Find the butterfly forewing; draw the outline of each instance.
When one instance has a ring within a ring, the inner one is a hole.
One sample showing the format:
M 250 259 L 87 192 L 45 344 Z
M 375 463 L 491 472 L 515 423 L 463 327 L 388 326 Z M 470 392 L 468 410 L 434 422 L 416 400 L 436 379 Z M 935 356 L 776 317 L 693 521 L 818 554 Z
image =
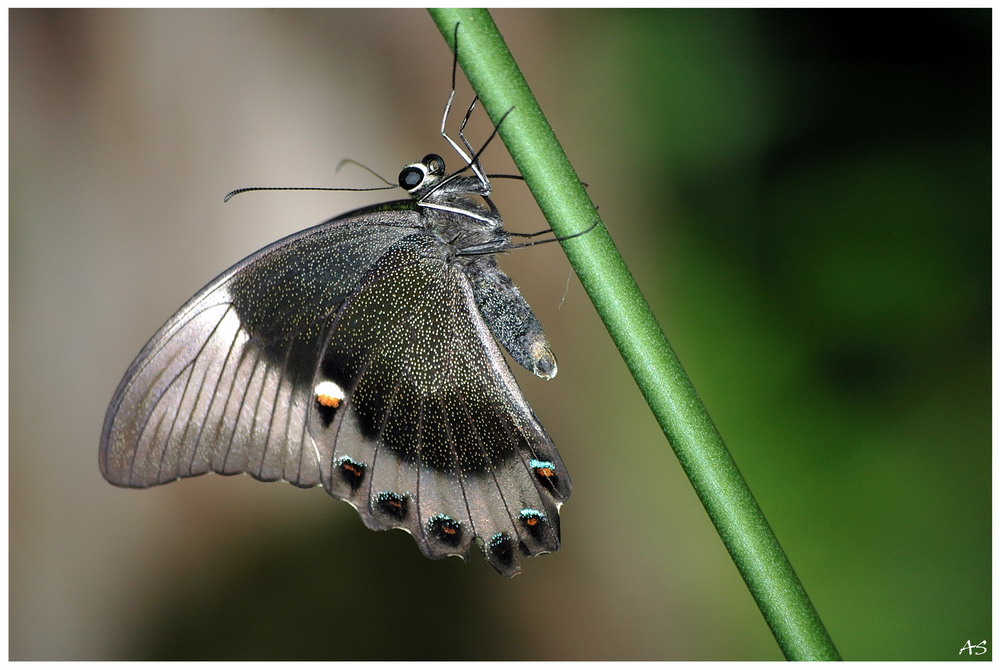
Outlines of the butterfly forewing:
M 306 414 L 312 401 L 311 381 L 322 344 L 323 323 L 338 308 L 373 258 L 410 230 L 404 227 L 377 225 L 380 212 L 360 213 L 355 218 L 342 217 L 276 242 L 222 274 L 185 305 L 146 345 L 121 383 L 108 411 L 101 443 L 100 464 L 106 479 L 121 486 L 144 487 L 208 472 L 227 474 L 245 472 L 264 481 L 284 480 L 305 487 L 319 484 L 318 451 L 305 431 Z M 358 265 L 346 266 L 336 260 L 341 255 L 358 260 Z

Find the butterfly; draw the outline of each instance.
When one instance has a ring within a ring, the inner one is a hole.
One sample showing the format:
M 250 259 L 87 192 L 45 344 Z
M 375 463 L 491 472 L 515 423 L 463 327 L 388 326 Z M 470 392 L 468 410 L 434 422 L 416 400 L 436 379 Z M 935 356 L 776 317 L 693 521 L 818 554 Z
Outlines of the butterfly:
M 491 197 L 492 185 L 478 158 L 489 141 L 476 153 L 463 132 L 478 99 L 472 101 L 458 134 L 465 150 L 444 131 L 455 93 L 455 68 L 440 132 L 466 164 L 449 174 L 440 155 L 431 154 L 402 168 L 397 182 L 410 198 L 357 209 L 274 242 L 226 270 L 181 307 L 146 344 L 124 376 L 107 410 L 99 451 L 100 472 L 113 485 L 142 488 L 212 472 L 227 475 L 245 473 L 260 481 L 285 481 L 300 487 L 321 486 L 332 496 L 353 505 L 368 529 L 406 529 L 427 558 L 468 557 L 473 543 L 503 576 L 518 574 L 521 557 L 557 551 L 560 544 L 559 507 L 569 497 L 572 483 L 556 448 L 519 389 L 502 352 L 544 380 L 556 376 L 557 363 L 534 312 L 508 276 L 498 268 L 495 255 L 516 248 Z

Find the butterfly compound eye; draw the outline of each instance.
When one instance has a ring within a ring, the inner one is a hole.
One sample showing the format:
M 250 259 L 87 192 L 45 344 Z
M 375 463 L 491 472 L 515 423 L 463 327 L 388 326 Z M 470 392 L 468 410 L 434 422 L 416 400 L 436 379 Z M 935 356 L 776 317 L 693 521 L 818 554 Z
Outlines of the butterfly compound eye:
M 428 174 L 436 176 L 443 176 L 445 173 L 445 162 L 441 156 L 432 153 L 425 156 L 420 162 L 426 167 Z
M 407 191 L 411 191 L 419 187 L 423 181 L 426 175 L 425 171 L 415 165 L 410 165 L 403 168 L 400 173 L 398 179 L 399 186 Z

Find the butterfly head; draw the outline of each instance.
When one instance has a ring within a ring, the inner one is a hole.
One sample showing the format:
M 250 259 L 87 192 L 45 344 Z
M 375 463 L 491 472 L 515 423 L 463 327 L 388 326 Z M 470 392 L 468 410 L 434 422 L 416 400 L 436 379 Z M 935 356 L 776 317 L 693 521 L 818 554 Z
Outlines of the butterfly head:
M 440 184 L 445 175 L 445 164 L 443 158 L 436 154 L 428 154 L 421 161 L 409 164 L 403 167 L 399 174 L 398 179 L 399 186 L 411 194 L 414 198 L 419 199 L 428 194 Z

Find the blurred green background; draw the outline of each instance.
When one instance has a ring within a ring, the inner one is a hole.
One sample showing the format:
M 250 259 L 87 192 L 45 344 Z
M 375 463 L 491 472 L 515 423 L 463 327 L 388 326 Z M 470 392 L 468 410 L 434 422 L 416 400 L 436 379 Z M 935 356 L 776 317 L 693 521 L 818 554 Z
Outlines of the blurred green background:
M 317 491 L 213 475 L 145 491 L 119 490 L 103 482 L 95 459 L 104 412 L 118 381 L 147 338 L 193 293 L 227 266 L 274 239 L 381 197 L 322 193 L 248 194 L 223 206 L 226 191 L 248 185 L 372 185 L 367 173 L 333 168 L 349 156 L 388 176 L 431 150 L 450 156 L 436 131 L 448 90 L 451 55 L 424 11 L 112 10 L 10 12 L 10 656 L 14 659 L 780 659 L 778 648 L 557 245 L 522 250 L 501 261 L 537 311 L 560 360 L 560 376 L 548 384 L 521 374 L 522 387 L 573 473 L 574 495 L 563 508 L 563 549 L 525 563 L 523 574 L 508 582 L 480 560 L 428 562 L 405 533 L 369 533 L 350 508 Z M 845 659 L 957 660 L 966 641 L 991 643 L 991 14 L 989 10 L 507 11 L 493 15 Z M 521 184 L 506 183 L 496 193 L 509 229 L 526 233 L 547 227 Z M 513 169 L 498 143 L 484 157 L 493 173 Z M 484 139 L 490 126 L 480 117 L 472 135 Z

